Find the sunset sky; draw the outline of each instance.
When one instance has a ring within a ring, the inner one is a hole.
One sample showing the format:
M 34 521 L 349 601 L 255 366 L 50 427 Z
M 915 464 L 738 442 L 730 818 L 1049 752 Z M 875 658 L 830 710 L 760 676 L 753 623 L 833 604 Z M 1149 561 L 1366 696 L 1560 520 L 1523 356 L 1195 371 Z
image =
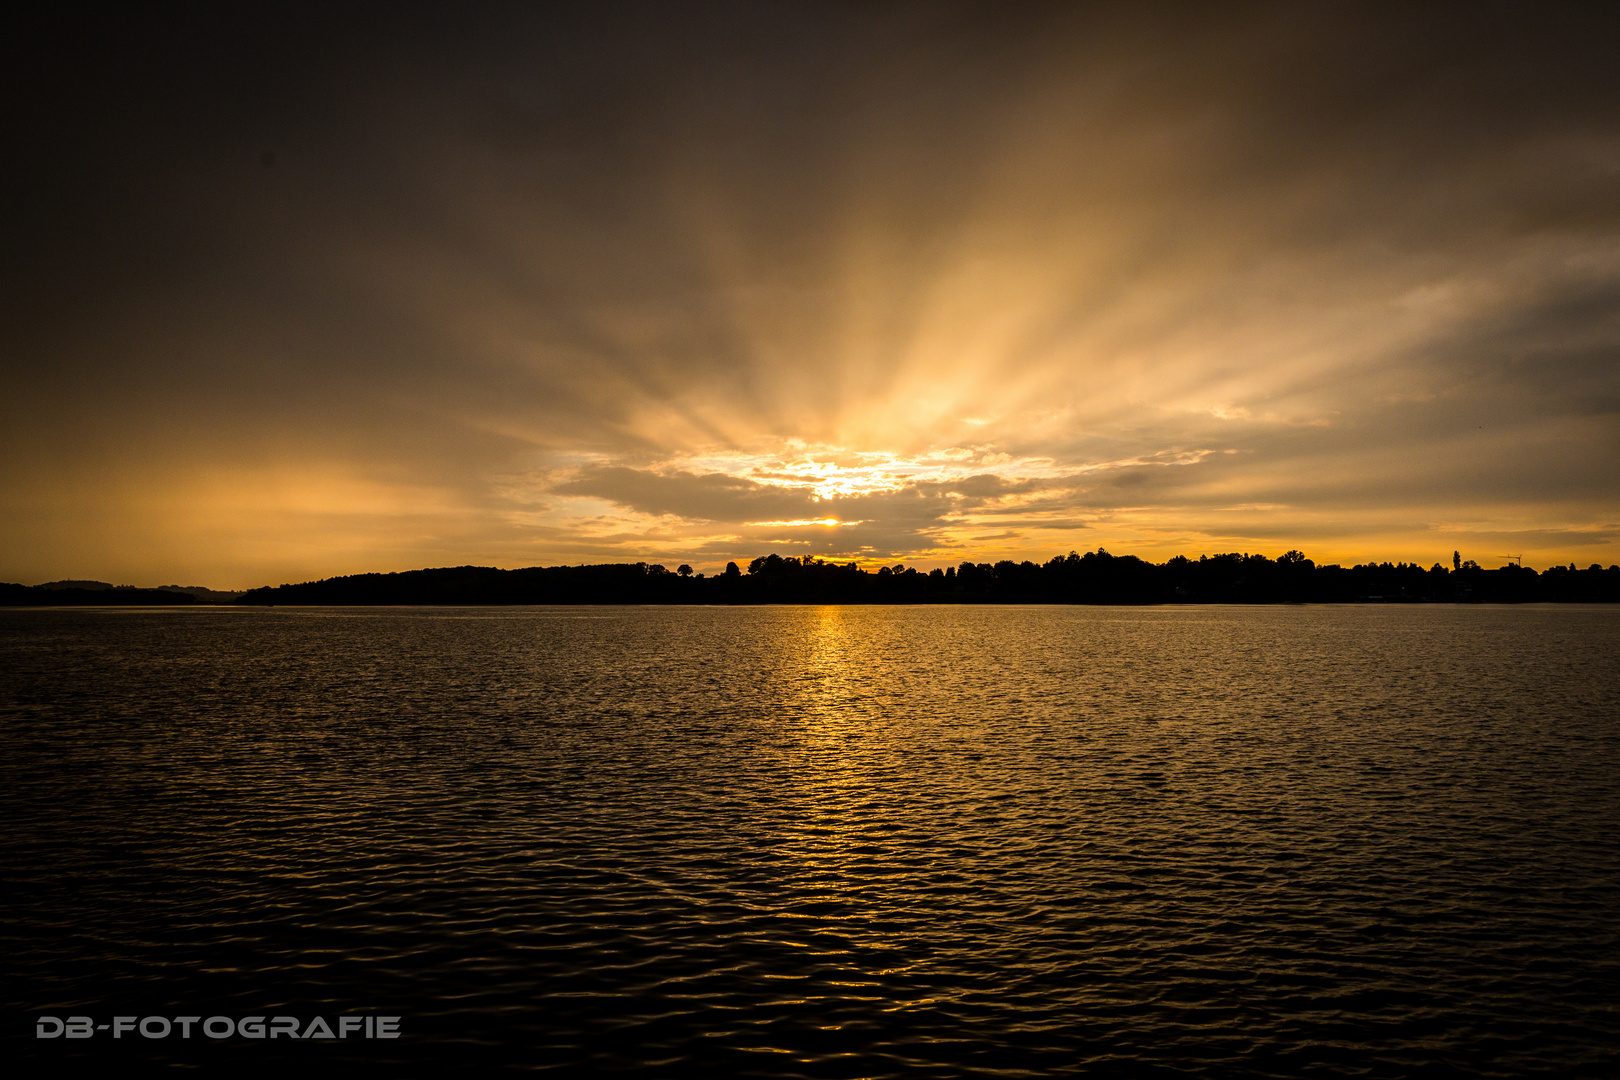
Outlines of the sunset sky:
M 930 566 L 1105 549 L 1149 557 L 1301 549 L 1320 562 L 1389 560 L 1616 564 L 1620 551 L 1620 8 L 1573 4 L 1042 6 L 741 3 L 583 6 L 243 5 L 49 14 L 7 29 L 3 60 L 0 581 L 78 578 L 239 588 L 370 570 L 640 561 L 713 569 L 766 552 Z

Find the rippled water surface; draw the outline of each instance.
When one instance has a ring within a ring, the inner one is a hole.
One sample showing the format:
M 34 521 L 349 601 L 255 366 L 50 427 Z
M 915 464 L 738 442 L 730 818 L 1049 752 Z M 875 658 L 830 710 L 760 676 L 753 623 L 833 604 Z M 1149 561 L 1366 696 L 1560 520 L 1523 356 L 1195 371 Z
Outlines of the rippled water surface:
M 401 1013 L 406 1037 L 393 1043 L 32 1042 L 27 1052 L 205 1064 L 242 1056 L 382 1063 L 395 1072 L 471 1067 L 815 1077 L 1100 1075 L 1616 1075 L 1620 1041 L 1620 610 L 1612 608 L 690 608 L 0 611 L 0 759 L 6 994 L 14 1034 L 40 1013 Z

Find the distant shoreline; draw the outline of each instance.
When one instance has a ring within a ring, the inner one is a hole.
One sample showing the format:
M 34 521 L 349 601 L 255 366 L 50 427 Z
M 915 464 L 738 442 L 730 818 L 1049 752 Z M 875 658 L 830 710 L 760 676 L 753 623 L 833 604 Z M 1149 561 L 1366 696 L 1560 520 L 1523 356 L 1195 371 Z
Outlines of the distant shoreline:
M 1513 564 L 1490 570 L 1456 559 L 1452 568 L 1403 563 L 1319 566 L 1296 551 L 1277 559 L 1236 553 L 1155 563 L 1101 551 L 1055 557 L 1043 564 L 1005 560 L 924 572 L 900 566 L 863 570 L 854 564 L 772 555 L 756 558 L 744 569 L 731 562 L 725 573 L 709 576 L 647 563 L 538 567 L 508 570 L 470 566 L 352 575 L 251 590 L 234 599 L 235 605 L 357 606 L 671 604 L 720 605 L 795 603 L 884 604 L 1067 604 L 1144 605 L 1171 604 L 1620 602 L 1620 567 L 1554 567 L 1542 572 Z M 0 605 L 170 604 L 207 602 L 172 591 L 127 589 L 91 591 L 0 585 Z
M 799 603 L 878 604 L 1080 604 L 1107 605 L 1347 603 L 1571 603 L 1620 602 L 1620 567 L 1553 567 L 1543 572 L 1512 564 L 1491 571 L 1459 560 L 1453 568 L 1403 563 L 1319 566 L 1296 551 L 1275 560 L 1259 555 L 1228 554 L 1154 562 L 1100 551 L 1056 557 L 1045 563 L 1001 561 L 924 572 L 898 565 L 867 572 L 854 564 L 769 555 L 713 576 L 646 563 L 540 567 L 509 570 L 472 566 L 352 575 L 226 594 L 196 587 L 155 589 L 0 585 L 0 606 L 204 605 L 297 606 L 729 605 Z
M 218 603 L 202 599 L 190 593 L 172 590 L 125 587 L 91 589 L 73 588 L 32 587 L 13 584 L 0 584 L 0 606 L 9 607 L 27 606 L 48 607 L 113 606 L 210 606 Z

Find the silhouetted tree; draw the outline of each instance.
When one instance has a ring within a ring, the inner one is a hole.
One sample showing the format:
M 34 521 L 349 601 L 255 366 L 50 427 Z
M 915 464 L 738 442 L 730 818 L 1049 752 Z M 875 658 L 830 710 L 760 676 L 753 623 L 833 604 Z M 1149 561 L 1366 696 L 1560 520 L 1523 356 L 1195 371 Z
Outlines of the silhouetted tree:
M 1515 564 L 1488 571 L 1457 556 L 1455 570 L 1406 562 L 1318 566 L 1295 550 L 1274 560 L 1259 554 L 1228 553 L 1150 563 L 1133 556 L 1115 556 L 1100 550 L 1056 557 L 1043 564 L 1005 560 L 921 572 L 900 564 L 863 572 L 856 563 L 836 564 L 815 558 L 766 555 L 751 559 L 746 577 L 733 561 L 719 577 L 694 577 L 684 563 L 676 573 L 647 563 L 526 568 L 512 571 L 470 566 L 354 576 L 253 590 L 237 602 L 249 604 L 809 603 L 1072 603 L 1095 604 L 1326 602 L 1620 602 L 1620 566 L 1554 566 L 1543 573 Z M 187 601 L 163 592 L 150 598 L 137 589 L 52 589 L 0 585 L 0 605 Z

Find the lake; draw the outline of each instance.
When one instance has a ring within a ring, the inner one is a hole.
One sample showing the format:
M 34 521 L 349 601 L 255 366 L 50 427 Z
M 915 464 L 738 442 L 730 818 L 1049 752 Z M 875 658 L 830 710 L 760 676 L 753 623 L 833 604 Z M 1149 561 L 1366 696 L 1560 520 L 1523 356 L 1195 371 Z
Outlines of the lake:
M 0 860 L 6 880 L 4 982 L 12 1032 L 36 1061 L 377 1066 L 392 1074 L 465 1068 L 787 1077 L 1615 1075 L 1620 1052 L 1620 607 L 1311 606 L 1307 607 L 888 607 L 0 610 Z M 140 1038 L 34 1039 L 38 1015 L 94 1017 L 400 1016 L 400 1039 Z

